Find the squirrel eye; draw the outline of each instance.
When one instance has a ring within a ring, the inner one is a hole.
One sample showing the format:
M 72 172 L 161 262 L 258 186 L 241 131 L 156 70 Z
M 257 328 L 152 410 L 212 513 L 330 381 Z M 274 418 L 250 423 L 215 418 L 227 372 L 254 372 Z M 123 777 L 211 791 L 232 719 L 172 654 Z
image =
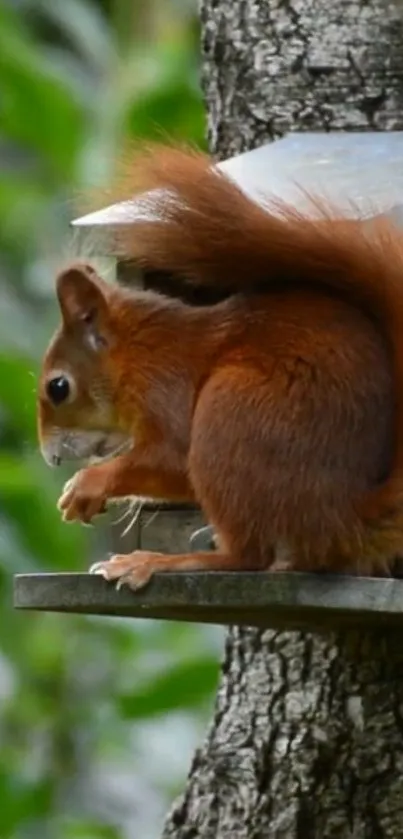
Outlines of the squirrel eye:
M 50 400 L 54 405 L 58 405 L 65 401 L 69 397 L 71 390 L 69 381 L 66 376 L 60 375 L 48 381 L 46 388 L 47 394 Z

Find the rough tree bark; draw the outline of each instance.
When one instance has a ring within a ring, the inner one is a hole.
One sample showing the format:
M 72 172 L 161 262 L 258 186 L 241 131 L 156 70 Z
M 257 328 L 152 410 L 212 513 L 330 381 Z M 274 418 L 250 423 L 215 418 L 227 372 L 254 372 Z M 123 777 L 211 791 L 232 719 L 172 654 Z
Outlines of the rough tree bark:
M 167 817 L 163 839 L 403 839 L 403 641 L 385 633 L 346 633 L 332 637 L 231 628 L 228 635 L 214 718 L 203 746 L 194 757 L 185 792 Z M 292 130 L 403 130 L 403 4 L 386 0 L 203 0 L 201 9 L 205 93 L 209 115 L 209 135 L 212 152 L 224 158 Z

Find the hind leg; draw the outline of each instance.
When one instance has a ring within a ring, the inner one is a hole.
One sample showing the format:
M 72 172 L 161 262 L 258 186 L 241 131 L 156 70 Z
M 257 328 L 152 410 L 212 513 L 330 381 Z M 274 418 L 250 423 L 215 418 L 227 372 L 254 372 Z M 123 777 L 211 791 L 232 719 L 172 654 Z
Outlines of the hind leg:
M 270 503 L 271 491 L 270 482 L 276 475 L 274 449 L 270 442 L 270 431 L 267 427 L 268 406 L 264 404 L 271 396 L 269 379 L 259 371 L 247 368 L 244 375 L 241 368 L 228 366 L 209 380 L 199 396 L 193 420 L 189 460 L 189 475 L 196 496 L 217 536 L 220 554 L 231 558 L 232 567 L 239 570 L 267 570 L 271 565 L 275 557 Z M 264 416 L 260 423 L 260 411 L 263 407 Z

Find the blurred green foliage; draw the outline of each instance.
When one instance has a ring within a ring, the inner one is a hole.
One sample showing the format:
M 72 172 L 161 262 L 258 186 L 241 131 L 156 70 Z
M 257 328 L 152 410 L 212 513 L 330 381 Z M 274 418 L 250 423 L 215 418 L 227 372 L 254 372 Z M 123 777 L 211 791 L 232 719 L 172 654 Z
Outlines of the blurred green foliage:
M 38 363 L 57 318 L 53 289 L 54 269 L 71 248 L 68 227 L 73 192 L 89 185 L 108 181 L 120 148 L 128 136 L 185 138 L 204 145 L 204 117 L 198 82 L 198 32 L 194 0 L 103 0 L 0 0 L 0 445 L 0 837 L 4 839 L 151 839 L 159 834 L 158 826 L 170 797 L 180 788 L 193 746 L 203 726 L 217 676 L 217 648 L 220 637 L 215 630 L 179 625 L 12 612 L 12 573 L 87 568 L 91 551 L 86 529 L 61 524 L 55 504 L 66 475 L 55 474 L 44 466 L 36 448 L 35 393 Z

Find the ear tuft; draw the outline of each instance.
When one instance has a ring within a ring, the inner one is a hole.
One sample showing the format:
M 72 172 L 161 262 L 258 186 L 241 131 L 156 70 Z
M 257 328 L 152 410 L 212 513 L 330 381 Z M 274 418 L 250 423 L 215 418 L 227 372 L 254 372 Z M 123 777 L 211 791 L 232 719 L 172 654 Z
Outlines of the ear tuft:
M 106 309 L 105 285 L 93 268 L 85 263 L 78 263 L 68 267 L 58 275 L 56 282 L 57 295 L 63 318 L 66 322 L 81 322 L 87 325 L 93 324 Z

